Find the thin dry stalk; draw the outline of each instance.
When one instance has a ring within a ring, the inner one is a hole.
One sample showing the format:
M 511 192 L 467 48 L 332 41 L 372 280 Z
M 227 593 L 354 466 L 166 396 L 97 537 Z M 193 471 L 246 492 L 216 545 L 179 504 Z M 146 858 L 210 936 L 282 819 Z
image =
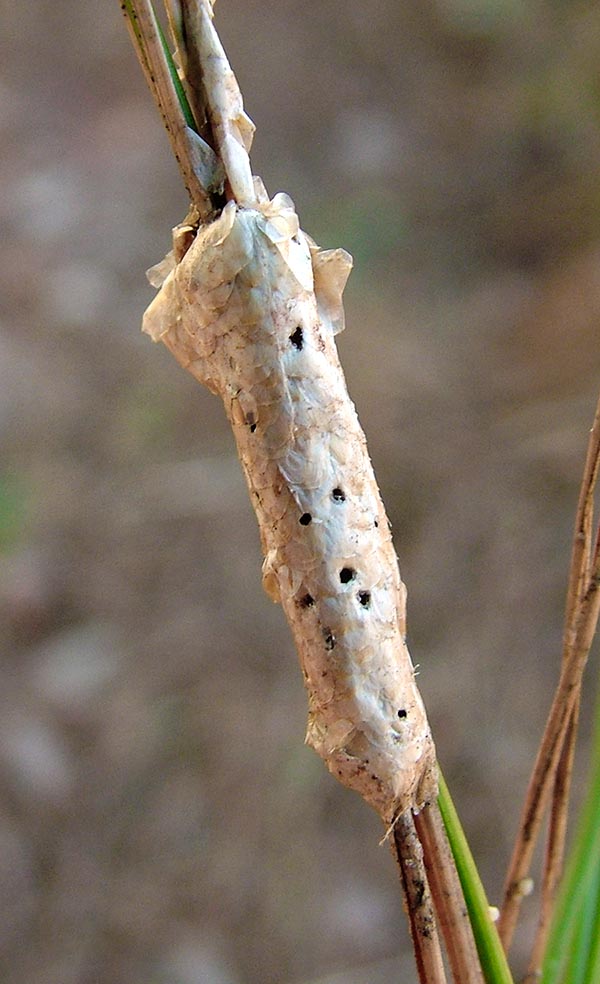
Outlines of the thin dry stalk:
M 536 935 L 530 958 L 527 980 L 533 982 L 539 979 L 543 957 L 550 928 L 553 910 L 564 861 L 570 791 L 578 724 L 581 690 L 579 690 L 571 718 L 568 725 L 553 787 L 543 871 L 540 910 Z M 579 609 L 589 583 L 593 558 L 592 549 L 594 484 L 597 478 L 598 460 L 593 453 L 588 456 L 579 498 L 565 615 L 564 653 L 568 652 Z
M 595 555 L 598 551 L 598 540 L 593 555 L 592 551 L 593 541 L 594 494 L 600 466 L 600 398 L 589 439 L 577 510 L 565 615 L 565 649 L 569 644 L 571 635 L 575 627 L 578 609 L 588 588 Z
M 529 872 L 535 845 L 545 810 L 548 804 L 554 778 L 570 719 L 577 701 L 582 675 L 597 624 L 600 607 L 600 571 L 595 570 L 583 604 L 571 659 L 561 679 L 551 709 L 528 789 L 525 806 L 505 886 L 504 902 L 498 926 L 500 937 L 506 950 L 510 948 L 523 894 L 523 886 Z
M 433 902 L 424 859 L 424 848 L 419 839 L 412 813 L 408 811 L 399 817 L 394 826 L 392 846 L 393 853 L 399 867 L 404 896 L 419 978 L 420 984 L 447 984 Z
M 454 981 L 458 984 L 483 984 L 483 978 L 473 934 L 460 883 L 438 804 L 432 802 L 416 815 L 414 819 L 417 834 L 422 846 L 425 865 L 434 906 Z
M 209 191 L 199 178 L 194 162 L 194 136 L 184 117 L 164 53 L 159 34 L 159 30 L 151 0 L 135 0 L 134 4 L 121 2 L 121 7 L 132 42 L 149 88 L 160 112 L 187 190 L 202 219 L 207 219 L 214 211 Z
M 580 700 L 578 696 L 568 728 L 558 766 L 553 789 L 545 855 L 541 896 L 540 911 L 534 944 L 531 953 L 526 981 L 532 984 L 539 979 L 547 941 L 549 933 L 558 886 L 563 870 L 570 789 L 575 749 Z
M 561 674 L 530 780 L 516 840 L 506 879 L 503 904 L 498 925 L 499 934 L 506 951 L 510 948 L 524 891 L 523 887 L 528 874 L 544 814 L 549 802 L 567 735 L 571 731 L 575 740 L 576 710 L 579 699 L 582 677 L 596 629 L 600 608 L 600 551 L 597 544 L 592 550 L 593 506 L 594 492 L 600 465 L 600 404 L 599 400 L 589 442 L 577 513 L 567 598 Z M 562 786 L 557 786 L 557 803 L 551 849 L 546 857 L 552 871 L 546 878 L 550 894 L 555 870 L 559 870 L 564 846 L 564 816 L 569 782 L 565 771 Z M 565 752 L 565 767 L 570 756 Z

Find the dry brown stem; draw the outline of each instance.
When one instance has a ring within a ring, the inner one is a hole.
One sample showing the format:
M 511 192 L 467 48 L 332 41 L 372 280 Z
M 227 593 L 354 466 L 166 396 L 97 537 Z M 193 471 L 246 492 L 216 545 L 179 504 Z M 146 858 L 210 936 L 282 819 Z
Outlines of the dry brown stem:
M 563 868 L 570 788 L 576 740 L 579 709 L 579 695 L 568 726 L 557 769 L 553 788 L 544 864 L 540 909 L 535 939 L 530 957 L 527 980 L 533 982 L 539 979 L 559 882 Z
M 418 836 L 412 811 L 407 811 L 399 817 L 394 826 L 392 848 L 399 867 L 405 902 L 420 984 L 447 984 L 435 914 L 424 858 L 424 849 Z
M 414 819 L 415 826 L 421 845 L 432 898 L 450 967 L 456 984 L 483 984 L 483 978 L 469 917 L 465 904 L 462 889 L 438 805 L 434 802 L 425 807 Z
M 392 848 L 400 870 L 406 906 L 420 980 L 421 984 L 436 984 L 446 981 L 440 939 L 441 933 L 454 984 L 483 984 L 483 977 L 462 890 L 437 802 L 433 802 L 414 814 L 408 811 L 399 817 L 394 826 Z
M 564 848 L 564 835 L 572 751 L 567 746 L 575 741 L 577 713 L 582 677 L 596 628 L 600 609 L 600 559 L 599 540 L 593 546 L 593 500 L 600 462 L 600 404 L 599 400 L 589 442 L 577 513 L 567 598 L 561 674 L 530 780 L 516 840 L 505 883 L 504 899 L 498 926 L 500 937 L 506 950 L 510 948 L 523 894 L 522 887 L 530 869 L 533 854 L 543 818 L 554 786 L 555 798 L 546 862 L 545 887 L 540 927 L 540 939 L 544 937 L 552 906 Z M 561 757 L 563 762 L 560 778 L 556 779 Z M 535 955 L 540 944 L 536 943 Z

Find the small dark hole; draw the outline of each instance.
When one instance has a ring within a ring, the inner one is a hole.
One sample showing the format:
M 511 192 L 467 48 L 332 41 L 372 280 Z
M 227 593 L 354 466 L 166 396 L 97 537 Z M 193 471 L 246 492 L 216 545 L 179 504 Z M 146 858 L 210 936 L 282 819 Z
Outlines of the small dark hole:
M 298 350 L 302 350 L 303 346 L 303 330 L 301 326 L 297 326 L 295 330 L 289 338 L 293 346 Z
M 375 519 L 374 522 L 374 527 L 377 528 L 378 528 L 379 524 L 377 519 Z
M 404 720 L 407 716 L 407 710 L 403 708 L 398 710 L 397 714 L 399 719 Z
M 362 590 L 364 591 L 359 591 L 358 596 L 359 603 L 365 608 L 369 608 L 371 600 L 371 593 L 366 590 Z
M 300 603 L 301 607 L 305 608 L 309 608 L 313 606 L 315 602 L 313 597 L 308 593 L 300 599 Z
M 336 501 L 343 502 L 346 498 L 345 494 L 341 488 L 337 487 L 332 490 L 332 498 Z
M 334 635 L 329 628 L 323 629 L 323 634 L 325 642 L 325 646 L 326 650 L 331 651 L 334 647 L 336 643 L 336 639 Z
M 345 584 L 348 583 L 354 579 L 356 572 L 352 569 L 347 567 L 343 567 L 340 571 L 339 577 L 341 582 Z
M 251 433 L 253 433 L 256 431 L 257 425 L 256 423 L 252 423 L 249 428 Z
M 312 521 L 312 515 L 309 513 L 305 513 L 300 517 L 299 521 L 301 525 L 305 526 L 309 525 Z

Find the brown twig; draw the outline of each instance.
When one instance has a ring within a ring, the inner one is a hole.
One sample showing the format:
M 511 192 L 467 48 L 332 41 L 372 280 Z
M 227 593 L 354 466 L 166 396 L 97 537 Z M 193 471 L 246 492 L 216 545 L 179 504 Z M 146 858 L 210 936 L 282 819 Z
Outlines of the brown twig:
M 433 902 L 424 860 L 424 850 L 418 836 L 412 812 L 407 811 L 397 819 L 393 831 L 392 850 L 399 867 L 420 984 L 447 984 Z
M 597 543 L 592 550 L 593 500 L 600 462 L 600 404 L 599 400 L 589 442 L 577 513 L 567 598 L 561 674 L 531 776 L 515 844 L 506 879 L 503 904 L 498 925 L 499 934 L 506 950 L 510 948 L 523 894 L 522 886 L 529 871 L 536 842 L 569 732 L 573 735 L 568 741 L 575 742 L 576 708 L 578 704 L 583 673 L 595 632 L 600 610 L 600 551 Z M 549 893 L 555 871 L 560 868 L 563 845 L 568 780 L 566 770 L 558 787 L 550 852 L 546 856 L 551 869 L 547 876 Z M 565 770 L 572 753 L 565 750 Z M 549 911 L 544 914 L 544 921 L 549 917 Z M 548 907 L 553 904 L 548 896 Z

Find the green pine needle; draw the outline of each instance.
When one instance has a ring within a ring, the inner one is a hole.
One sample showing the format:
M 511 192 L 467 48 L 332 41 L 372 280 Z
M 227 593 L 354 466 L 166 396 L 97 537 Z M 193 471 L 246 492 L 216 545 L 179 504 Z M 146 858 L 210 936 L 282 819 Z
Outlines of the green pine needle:
M 184 117 L 188 126 L 199 134 L 199 128 L 193 114 L 184 89 L 161 25 L 157 18 L 158 31 L 163 51 L 180 105 Z

